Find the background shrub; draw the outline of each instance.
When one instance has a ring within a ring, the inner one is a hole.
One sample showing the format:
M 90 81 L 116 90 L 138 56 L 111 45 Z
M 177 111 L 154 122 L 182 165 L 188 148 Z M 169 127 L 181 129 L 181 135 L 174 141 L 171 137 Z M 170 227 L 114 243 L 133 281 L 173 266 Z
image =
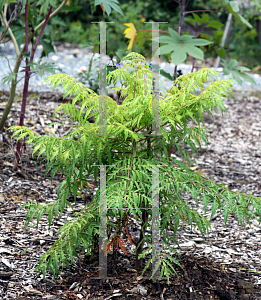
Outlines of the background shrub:
M 113 9 L 109 17 L 107 14 L 103 15 L 103 11 L 99 6 L 94 7 L 92 1 L 84 0 L 71 0 L 70 5 L 76 10 L 68 12 L 64 7 L 64 16 L 52 19 L 51 23 L 53 27 L 53 40 L 75 44 L 81 44 L 84 48 L 89 40 L 99 42 L 99 25 L 91 22 L 98 22 L 102 20 L 106 22 L 114 21 L 116 24 L 109 24 L 107 28 L 107 35 L 110 41 L 107 45 L 107 54 L 113 54 L 120 49 L 127 49 L 129 40 L 124 37 L 124 32 L 127 27 L 123 23 L 134 23 L 136 30 L 151 29 L 151 23 L 142 23 L 154 21 L 163 22 L 166 20 L 169 22 L 160 24 L 160 30 L 168 30 L 169 25 L 173 28 L 178 27 L 180 9 L 178 4 L 170 0 L 163 1 L 153 0 L 144 1 L 136 0 L 129 1 L 125 0 L 120 0 L 119 4 L 125 16 L 122 16 Z M 253 12 L 250 10 L 243 12 L 245 18 L 255 27 L 251 29 L 241 24 L 233 17 L 230 30 L 226 43 L 231 46 L 226 55 L 225 60 L 233 58 L 239 61 L 247 67 L 252 69 L 261 63 L 258 59 L 260 52 L 260 44 L 258 40 L 256 28 L 256 17 L 253 17 Z M 217 13 L 209 13 L 209 19 L 219 21 L 225 25 L 218 30 L 214 31 L 214 37 L 209 39 L 215 43 L 207 47 L 200 47 L 205 53 L 205 59 L 210 58 L 215 59 L 217 55 L 216 51 L 221 42 L 227 19 L 227 14 Z M 209 1 L 202 0 L 198 1 L 190 1 L 185 10 L 207 10 L 224 11 L 224 4 L 217 0 L 211 0 Z M 135 44 L 132 50 L 138 52 L 146 57 L 150 57 L 151 53 L 151 41 L 146 41 L 140 50 Z M 192 14 L 188 14 L 184 18 L 192 18 Z M 203 13 L 197 13 L 201 17 Z

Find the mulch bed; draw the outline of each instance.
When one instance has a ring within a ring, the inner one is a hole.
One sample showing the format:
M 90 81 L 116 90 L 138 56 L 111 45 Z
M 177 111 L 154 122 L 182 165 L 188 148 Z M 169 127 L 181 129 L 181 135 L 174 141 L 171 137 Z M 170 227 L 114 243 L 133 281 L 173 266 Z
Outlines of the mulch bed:
M 167 284 L 167 280 L 163 279 L 158 282 L 144 278 L 152 276 L 149 269 L 141 278 L 141 269 L 134 273 L 134 258 L 119 253 L 118 263 L 112 262 L 112 256 L 108 254 L 108 276 L 114 279 L 91 279 L 99 276 L 97 267 L 99 263 L 99 257 L 97 251 L 91 260 L 86 256 L 82 256 L 82 261 L 77 261 L 77 267 L 71 265 L 70 271 L 66 268 L 56 280 L 48 273 L 45 281 L 41 280 L 34 280 L 28 288 L 21 288 L 26 286 L 23 276 L 14 276 L 17 270 L 10 271 L 10 267 L 0 268 L 0 299 L 7 299 L 105 299 L 208 299 L 261 299 L 260 288 L 255 284 L 251 273 L 233 272 L 206 257 L 196 257 L 185 253 L 181 255 L 182 269 L 175 265 L 174 266 L 178 276 L 170 276 L 170 285 Z M 22 210 L 17 213 L 16 209 L 29 199 L 39 201 L 40 197 L 44 202 L 46 195 L 50 198 L 55 192 L 56 185 L 41 185 L 47 192 L 42 196 L 37 191 L 42 182 L 45 169 L 45 163 L 36 161 L 36 156 L 32 158 L 32 149 L 28 146 L 18 172 L 12 172 L 13 154 L 10 132 L 5 135 L 0 148 L 0 181 L 7 182 L 12 177 L 21 188 L 30 182 L 30 186 L 19 195 L 13 187 L 0 198 L 0 213 L 5 220 L 6 224 L 12 224 L 24 221 L 26 211 Z M 38 94 L 37 102 L 33 99 L 29 99 L 27 106 L 31 113 L 39 114 L 37 104 L 46 105 L 45 115 L 50 119 L 53 111 L 52 106 L 47 104 L 54 103 L 58 105 L 64 102 L 62 94 L 48 93 Z M 34 246 L 34 252 L 43 254 L 52 244 L 55 240 L 54 233 L 60 227 L 57 223 L 53 234 L 50 238 L 42 237 L 36 232 L 38 238 L 33 237 L 28 244 Z M 15 236 L 17 228 L 13 228 L 14 224 L 9 226 L 10 230 L 9 238 L 4 237 L 6 228 L 3 224 L 0 236 L 0 248 L 9 246 L 16 247 L 16 243 L 12 242 L 12 231 Z M 32 253 L 25 253 L 15 258 L 23 263 L 23 268 L 34 268 L 36 264 L 30 264 Z M 18 122 L 19 102 L 18 105 L 13 107 L 7 123 L 6 128 Z M 0 103 L 7 101 L 8 93 L 0 93 Z M 15 285 L 20 286 L 20 296 L 15 292 L 11 293 Z M 61 180 L 62 174 L 58 174 L 53 180 L 57 181 Z M 43 248 L 40 240 L 46 240 Z M 6 256 L 0 251 L 0 259 Z M 37 230 L 33 227 L 31 234 Z M 18 253 L 19 247 L 13 251 Z M 50 176 L 45 177 L 49 180 Z M 128 266 L 128 272 L 125 267 Z

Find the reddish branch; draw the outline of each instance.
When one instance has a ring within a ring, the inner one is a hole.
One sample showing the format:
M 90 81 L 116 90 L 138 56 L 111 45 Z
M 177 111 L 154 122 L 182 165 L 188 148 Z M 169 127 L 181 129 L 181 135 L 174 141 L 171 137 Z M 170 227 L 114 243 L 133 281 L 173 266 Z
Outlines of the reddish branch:
M 24 119 L 26 104 L 27 97 L 29 84 L 30 75 L 31 75 L 30 71 L 30 67 L 28 64 L 28 59 L 26 56 L 26 65 L 25 70 L 21 70 L 21 72 L 25 71 L 25 80 L 23 92 L 23 97 L 22 104 L 21 108 L 20 121 L 19 125 L 22 126 L 24 125 Z M 45 21 L 42 28 L 36 43 L 34 47 L 32 44 L 32 51 L 30 61 L 31 63 L 33 60 L 36 49 L 39 44 L 45 28 L 46 26 L 52 10 L 53 6 L 50 6 L 49 10 L 45 19 Z M 17 170 L 24 145 L 24 140 L 22 144 L 21 139 L 17 142 L 15 157 L 14 171 L 18 171 Z M 28 54 L 28 30 L 29 32 L 28 25 L 28 0 L 26 1 L 25 10 L 25 38 L 26 54 Z M 33 41 L 33 36 L 32 39 Z

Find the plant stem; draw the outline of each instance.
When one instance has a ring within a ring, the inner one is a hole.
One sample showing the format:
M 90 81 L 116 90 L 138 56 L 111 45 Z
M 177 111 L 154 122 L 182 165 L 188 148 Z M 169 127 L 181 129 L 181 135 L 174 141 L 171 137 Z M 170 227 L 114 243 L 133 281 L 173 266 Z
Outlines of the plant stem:
M 147 223 L 148 219 L 148 214 L 146 209 L 144 208 L 143 207 L 142 214 L 142 223 L 141 228 L 139 241 L 138 241 L 137 245 L 139 245 L 137 248 L 135 256 L 135 266 L 136 270 L 140 269 L 141 268 L 141 264 L 142 260 L 140 257 L 140 259 L 138 258 L 139 254 L 143 251 L 144 240 L 145 236 L 145 227 Z M 140 242 L 140 245 L 139 244 Z
M 17 42 L 9 25 L 10 21 L 10 19 L 8 23 L 7 22 L 7 21 L 3 12 L 1 12 L 2 16 L 2 20 L 9 33 L 12 40 L 13 41 L 16 53 L 17 56 L 19 52 L 19 48 Z
M 180 17 L 178 30 L 178 34 L 181 35 L 181 29 L 184 21 L 185 9 L 187 4 L 188 4 L 189 0 L 185 6 L 185 0 L 182 0 L 179 2 L 180 6 Z M 177 65 L 175 65 L 173 78 L 174 80 L 174 82 L 177 78 Z M 190 54 L 189 56 L 193 66 L 192 68 L 192 72 L 194 68 L 194 61 L 192 60 Z M 170 157 L 172 152 L 172 148 L 170 145 L 169 153 L 169 157 Z
M 10 110 L 14 100 L 17 82 L 17 74 L 21 63 L 23 59 L 22 51 L 23 53 L 25 50 L 25 46 L 27 45 L 24 45 L 20 53 L 18 54 L 17 55 L 17 60 L 13 71 L 16 75 L 15 74 L 15 79 L 12 79 L 11 84 L 10 96 L 9 97 L 8 102 L 5 108 L 4 112 L 0 121 L 0 131 L 3 131 L 3 128 L 8 116 L 10 112 Z M 59 12 L 63 7 L 66 4 L 67 0 L 64 0 L 60 6 L 51 14 L 49 19 L 55 16 L 55 15 L 59 13 Z M 45 22 L 46 21 L 42 21 L 34 30 L 35 33 L 39 30 L 41 29 Z M 32 37 L 32 33 L 30 33 L 28 39 L 30 40 Z M 14 37 L 13 43 L 15 40 L 16 41 Z
M 220 11 L 206 10 L 196 10 L 198 11 L 194 11 L 184 12 L 184 14 L 194 13 L 199 12 L 214 12 L 223 13 L 227 13 L 227 11 Z
M 16 41 L 10 28 L 10 26 L 18 17 L 22 9 L 22 7 L 20 10 L 18 14 L 16 14 L 16 11 L 18 7 L 19 3 L 15 6 L 15 7 L 14 11 L 12 13 L 8 22 L 7 23 L 6 17 L 7 3 L 5 6 L 4 12 L 1 12 L 0 17 L 0 18 L 2 22 L 6 27 L 5 31 L 1 33 L 0 38 L 1 41 L 4 36 L 5 36 L 6 31 L 8 31 L 11 37 L 15 39 L 12 40 L 15 41 L 14 44 L 16 43 L 16 45 L 17 45 Z M 14 14 L 16 15 L 14 17 L 12 20 L 13 13 Z M 18 47 L 15 46 L 15 49 L 18 49 L 19 52 L 19 50 Z
M 27 97 L 29 84 L 30 74 L 30 66 L 28 66 L 28 58 L 26 57 L 25 78 L 23 93 L 23 97 L 20 116 L 20 126 L 24 126 L 24 119 L 26 104 Z M 53 6 L 50 6 L 49 10 L 45 19 L 45 21 L 37 40 L 36 44 L 32 47 L 32 51 L 30 61 L 31 63 L 33 60 L 36 49 L 39 44 L 45 28 L 47 24 L 50 14 L 52 10 Z M 17 143 L 16 151 L 15 155 L 14 170 L 17 171 L 17 170 L 22 152 L 22 149 L 24 145 L 24 142 L 22 145 L 21 138 Z M 25 10 L 25 40 L 26 54 L 28 54 L 28 30 L 29 32 L 28 23 L 28 0 L 26 1 Z

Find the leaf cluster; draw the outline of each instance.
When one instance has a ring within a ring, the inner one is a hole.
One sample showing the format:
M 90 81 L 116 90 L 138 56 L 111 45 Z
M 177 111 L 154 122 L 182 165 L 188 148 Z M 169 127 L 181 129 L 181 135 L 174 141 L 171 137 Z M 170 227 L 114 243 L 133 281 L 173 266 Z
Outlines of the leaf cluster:
M 80 196 L 86 189 L 86 182 L 92 177 L 98 185 L 99 166 L 106 166 L 107 237 L 109 244 L 113 232 L 121 233 L 131 219 L 142 220 L 141 208 L 147 208 L 148 219 L 141 227 L 146 229 L 152 225 L 152 210 L 155 192 L 159 194 L 160 208 L 160 224 L 159 229 L 162 240 L 161 262 L 156 267 L 161 267 L 161 275 L 170 276 L 175 270 L 171 263 L 179 264 L 170 253 L 176 253 L 176 248 L 172 245 L 177 243 L 174 237 L 181 223 L 185 222 L 199 229 L 202 235 L 207 234 L 211 223 L 199 212 L 188 204 L 182 195 L 187 192 L 197 205 L 201 201 L 204 205 L 204 214 L 211 207 L 211 219 L 218 210 L 223 213 L 225 225 L 229 214 L 235 213 L 242 226 L 244 218 L 249 224 L 249 219 L 260 217 L 260 198 L 231 191 L 223 185 L 219 185 L 192 170 L 180 161 L 168 156 L 169 149 L 174 144 L 181 153 L 180 142 L 190 147 L 194 153 L 202 141 L 208 143 L 203 124 L 203 111 L 211 114 L 211 110 L 218 108 L 223 112 L 225 108 L 222 99 L 232 86 L 231 79 L 212 81 L 211 75 L 217 78 L 218 73 L 209 69 L 203 69 L 195 73 L 186 74 L 179 77 L 164 96 L 155 94 L 152 88 L 153 75 L 143 56 L 136 53 L 131 53 L 124 58 L 124 68 L 112 71 L 107 77 L 107 81 L 121 81 L 122 85 L 119 89 L 126 98 L 120 106 L 109 97 L 98 95 L 67 74 L 55 74 L 47 78 L 54 87 L 62 84 L 64 95 L 75 95 L 72 103 L 62 104 L 55 110 L 55 114 L 62 120 L 66 118 L 72 121 L 71 129 L 64 137 L 52 136 L 38 136 L 27 127 L 13 126 L 14 134 L 20 139 L 28 136 L 28 143 L 34 145 L 34 153 L 38 151 L 38 155 L 45 154 L 47 162 L 46 173 L 52 170 L 52 177 L 60 170 L 66 175 L 66 179 L 58 187 L 58 201 L 44 205 L 33 202 L 28 203 L 27 223 L 37 214 L 37 225 L 43 214 L 48 214 L 49 227 L 54 215 L 57 219 L 63 212 L 65 207 L 71 204 L 67 200 L 69 195 Z M 37 270 L 44 274 L 49 268 L 55 276 L 60 271 L 59 261 L 67 266 L 80 251 L 91 253 L 97 244 L 101 219 L 99 213 L 99 197 L 102 188 L 99 187 L 91 203 L 78 213 L 74 213 L 75 218 L 61 227 L 58 233 L 59 237 L 55 243 L 41 258 Z M 156 134 L 152 130 L 151 114 L 154 100 L 158 100 L 160 116 L 160 131 Z M 152 232 L 145 230 L 145 247 L 138 257 L 143 257 L 151 251 Z M 100 132 L 104 111 L 106 111 L 105 135 Z M 204 82 L 208 79 L 212 82 L 204 89 Z M 198 126 L 188 126 L 190 120 L 196 122 Z M 95 119 L 95 123 L 89 123 L 88 120 L 92 115 Z M 144 269 L 149 268 L 149 259 Z M 136 250 L 140 246 L 136 243 Z

